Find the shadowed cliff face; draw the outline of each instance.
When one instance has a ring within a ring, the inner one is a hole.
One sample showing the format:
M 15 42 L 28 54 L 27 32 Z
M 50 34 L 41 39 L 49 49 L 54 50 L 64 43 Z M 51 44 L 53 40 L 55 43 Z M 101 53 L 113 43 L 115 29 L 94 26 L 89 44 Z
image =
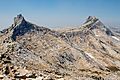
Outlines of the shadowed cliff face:
M 21 15 L 16 15 L 18 16 L 14 18 L 14 23 L 12 27 L 14 28 L 12 38 L 14 40 L 16 40 L 16 36 L 21 36 L 33 29 L 34 29 L 34 25 L 29 23 L 26 21 L 25 21 L 24 17 L 20 14 Z
M 82 79 L 113 79 L 119 79 L 120 61 L 119 56 L 120 58 L 120 37 L 118 36 L 105 26 L 99 19 L 95 17 L 89 16 L 85 23 L 78 28 L 76 28 L 65 30 L 65 29 L 61 31 L 61 30 L 57 31 L 49 29 L 44 27 L 40 27 L 25 20 L 23 16 L 21 14 L 14 18 L 14 24 L 9 28 L 2 31 L 2 35 L 0 37 L 0 60 L 2 67 L 1 73 L 7 77 L 9 80 L 9 78 L 22 79 L 35 78 L 40 80 L 41 79 L 63 79 L 68 80 L 73 79 L 71 80 Z
M 17 36 L 21 36 L 27 34 L 25 33 L 34 32 L 41 32 L 46 33 L 50 31 L 50 29 L 44 27 L 40 27 L 25 20 L 23 16 L 20 14 L 18 15 L 16 15 L 18 16 L 14 18 L 14 22 L 11 27 L 2 31 L 4 33 L 10 33 L 11 37 L 12 40 L 15 41 Z

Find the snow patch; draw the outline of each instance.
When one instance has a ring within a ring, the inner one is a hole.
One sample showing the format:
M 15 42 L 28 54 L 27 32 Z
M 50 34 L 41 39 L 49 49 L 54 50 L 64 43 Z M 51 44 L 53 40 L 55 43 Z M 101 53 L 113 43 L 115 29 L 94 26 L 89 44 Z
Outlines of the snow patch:
M 114 36 L 111 37 L 115 39 L 118 41 L 120 41 L 120 39 Z
M 100 35 L 96 35 L 94 36 L 98 36 Z
M 93 22 L 91 21 L 90 21 L 86 23 L 81 26 L 86 26 L 91 24 Z
M 95 59 L 91 54 L 92 53 L 88 53 L 86 52 L 87 55 L 92 58 Z

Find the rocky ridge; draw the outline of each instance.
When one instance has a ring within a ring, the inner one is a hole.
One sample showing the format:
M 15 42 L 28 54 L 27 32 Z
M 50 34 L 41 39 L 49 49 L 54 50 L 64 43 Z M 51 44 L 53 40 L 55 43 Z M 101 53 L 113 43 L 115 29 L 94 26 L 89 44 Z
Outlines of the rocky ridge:
M 80 27 L 62 31 L 60 30 L 58 31 L 49 29 L 44 27 L 40 27 L 25 20 L 25 19 L 21 14 L 14 18 L 14 22 L 11 27 L 2 31 L 1 30 L 0 41 L 0 73 L 0 78 L 6 80 L 11 79 L 9 80 L 16 79 L 24 79 L 28 80 L 32 79 L 41 80 L 50 80 L 48 79 L 55 80 L 87 80 L 94 80 L 92 79 L 101 80 L 110 80 L 108 79 L 115 80 L 120 79 L 119 75 L 120 73 L 120 41 L 120 37 L 118 36 L 104 25 L 99 19 L 95 17 L 89 16 L 85 23 Z

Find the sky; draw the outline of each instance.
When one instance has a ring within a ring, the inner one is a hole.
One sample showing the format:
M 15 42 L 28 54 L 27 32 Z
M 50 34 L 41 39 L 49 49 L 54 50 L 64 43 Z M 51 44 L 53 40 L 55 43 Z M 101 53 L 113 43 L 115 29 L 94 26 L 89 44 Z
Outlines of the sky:
M 88 16 L 95 16 L 100 19 L 103 23 L 109 26 L 120 26 L 120 0 L 0 0 L 0 30 L 4 29 L 10 26 L 13 22 L 14 17 L 19 14 L 21 14 L 24 16 L 27 21 L 31 22 L 40 26 L 44 26 L 50 28 L 60 28 L 64 27 L 79 26 L 85 21 Z

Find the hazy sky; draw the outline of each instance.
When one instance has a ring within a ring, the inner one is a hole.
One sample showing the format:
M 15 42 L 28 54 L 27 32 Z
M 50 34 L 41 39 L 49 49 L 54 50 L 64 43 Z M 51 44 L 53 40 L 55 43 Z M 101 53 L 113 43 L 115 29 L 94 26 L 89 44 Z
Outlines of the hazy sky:
M 16 15 L 21 13 L 27 20 L 34 23 L 38 25 L 46 26 L 51 28 L 61 26 L 71 26 L 75 25 L 76 26 L 81 25 L 81 23 L 85 21 L 85 20 L 89 15 L 98 17 L 99 18 L 106 24 L 113 25 L 115 26 L 120 24 L 120 0 L 0 0 L 0 29 L 1 29 L 5 28 L 9 26 L 13 23 L 13 19 Z

